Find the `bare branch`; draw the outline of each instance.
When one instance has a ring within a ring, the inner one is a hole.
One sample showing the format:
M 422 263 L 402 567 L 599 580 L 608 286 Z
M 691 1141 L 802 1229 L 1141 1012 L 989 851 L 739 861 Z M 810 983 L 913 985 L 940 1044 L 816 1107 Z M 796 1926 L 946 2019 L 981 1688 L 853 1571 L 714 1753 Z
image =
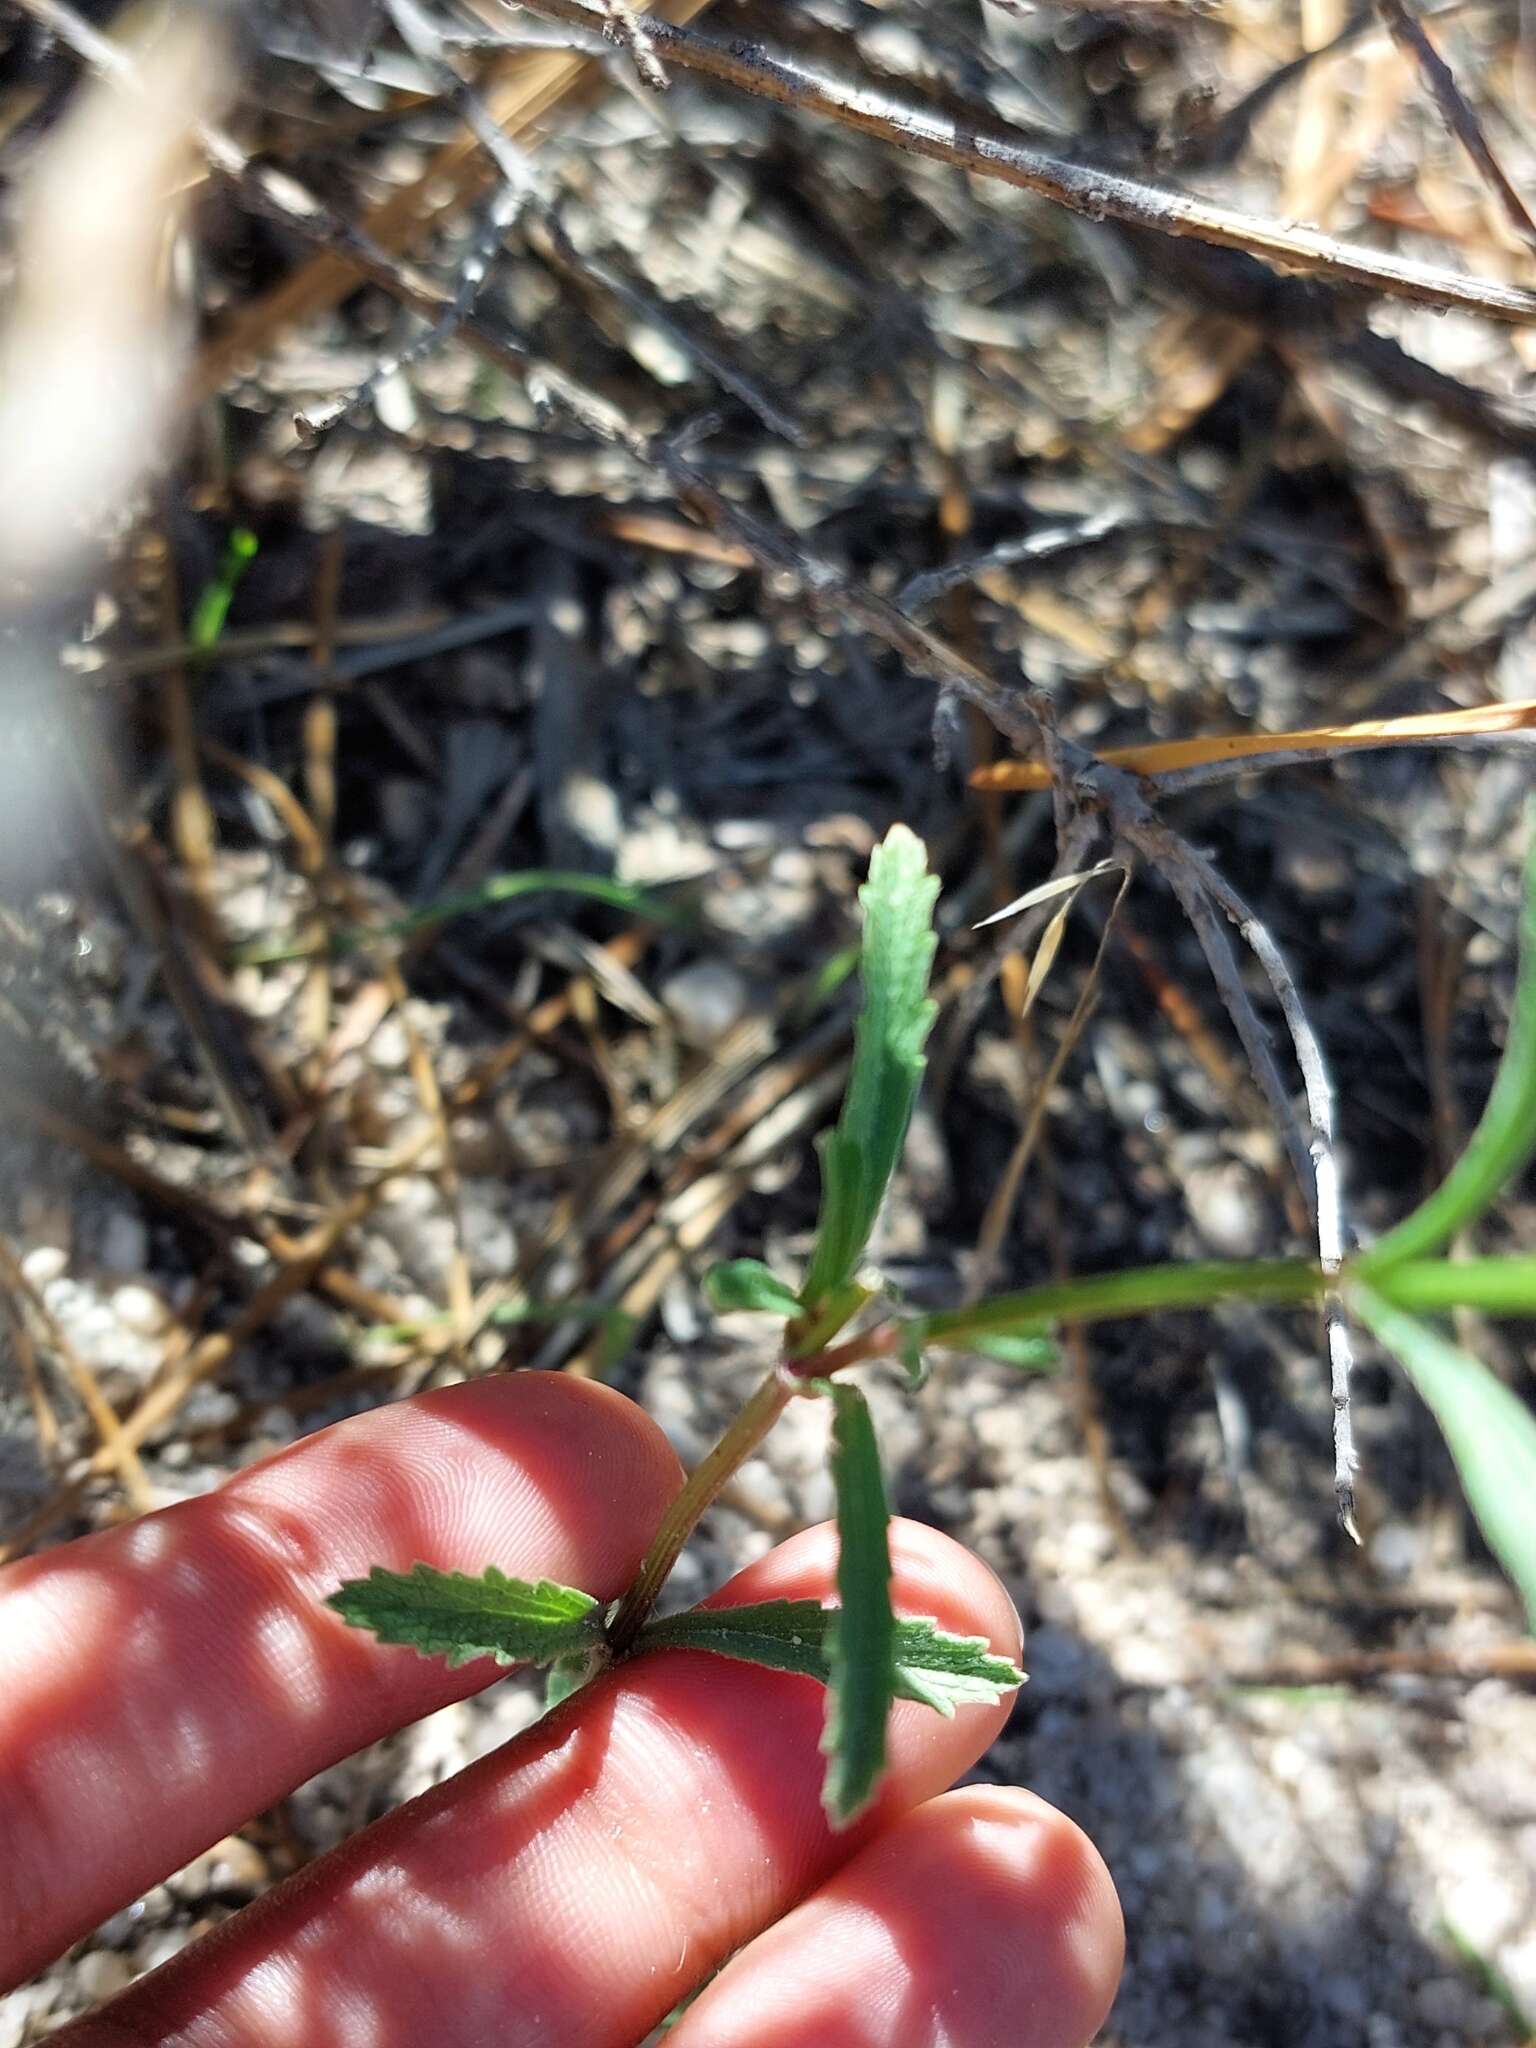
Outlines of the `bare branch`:
M 1211 863 L 1190 849 L 1187 856 L 1208 893 L 1235 923 L 1263 969 L 1280 1006 L 1303 1079 L 1311 1128 L 1308 1149 L 1312 1166 L 1313 1204 L 1320 1262 L 1326 1276 L 1335 1281 L 1345 1256 L 1340 1178 L 1335 1147 L 1334 1092 L 1322 1050 L 1288 965 L 1265 925 Z M 1348 1325 L 1336 1287 L 1330 1287 L 1324 1302 L 1324 1321 L 1330 1361 L 1336 1493 L 1341 1523 L 1354 1540 L 1360 1541 L 1354 1515 L 1353 1478 L 1357 1466 L 1350 1407 L 1350 1383 L 1353 1361 Z
M 1494 155 L 1474 111 L 1457 84 L 1453 73 L 1406 0 L 1376 0 L 1377 12 L 1397 45 L 1413 58 L 1439 110 L 1445 125 L 1459 142 L 1499 203 L 1512 230 L 1528 247 L 1536 251 L 1536 226 L 1525 204 Z
M 961 126 L 955 119 L 815 72 L 743 40 L 725 44 L 653 18 L 646 30 L 657 52 L 671 63 L 798 110 L 823 116 L 911 153 L 1017 186 L 1096 221 L 1113 219 L 1134 227 L 1242 250 L 1285 270 L 1311 272 L 1336 284 L 1362 287 L 1424 304 L 1455 307 L 1519 325 L 1536 324 L 1536 292 L 1496 281 L 1460 275 L 1391 254 L 1346 244 L 1302 224 L 1276 222 L 1180 192 L 1170 192 L 1109 171 L 1078 165 L 1039 151 L 1002 126 L 989 133 Z M 580 28 L 602 27 L 606 18 L 596 0 L 520 0 L 533 13 Z

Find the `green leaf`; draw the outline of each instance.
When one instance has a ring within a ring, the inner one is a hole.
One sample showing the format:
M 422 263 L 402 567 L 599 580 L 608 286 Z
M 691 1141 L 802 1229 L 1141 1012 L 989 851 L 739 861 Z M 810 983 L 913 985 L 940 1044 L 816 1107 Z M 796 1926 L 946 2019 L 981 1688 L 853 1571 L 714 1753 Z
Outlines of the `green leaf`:
M 559 1656 L 551 1664 L 545 1686 L 545 1712 L 550 1711 L 580 1689 L 592 1674 L 593 1660 L 589 1652 L 577 1651 Z
M 889 1513 L 871 1417 L 862 1391 L 848 1382 L 831 1382 L 826 1387 L 834 1406 L 831 1462 L 839 1542 L 837 1581 L 841 1605 L 826 1634 L 829 1698 L 822 1747 L 829 1760 L 823 1790 L 823 1803 L 835 1827 L 845 1827 L 869 1805 L 885 1767 L 887 1714 L 895 1691 L 895 1624 L 890 1591 Z
M 946 1718 L 952 1718 L 958 1706 L 974 1704 L 989 1705 L 1024 1683 L 1024 1673 L 1009 1660 L 994 1653 L 985 1637 L 953 1635 L 926 1618 L 899 1619 L 895 1629 L 896 1695 L 928 1705 Z
M 838 1611 L 808 1599 L 715 1608 L 697 1608 L 646 1625 L 636 1649 L 694 1648 L 830 1683 L 827 1638 Z M 927 1705 L 949 1718 L 960 1704 L 990 1704 L 1023 1683 L 1023 1674 L 1007 1659 L 995 1655 L 985 1638 L 956 1636 L 926 1617 L 897 1619 L 894 1634 L 894 1695 Z
M 194 605 L 188 629 L 188 638 L 193 648 L 203 655 L 210 652 L 221 638 L 236 589 L 259 548 L 257 537 L 248 529 L 238 526 L 229 534 L 223 560 L 217 573 L 201 591 Z
M 1520 964 L 1508 1039 L 1484 1112 L 1464 1151 L 1436 1190 L 1405 1219 L 1354 1262 L 1358 1273 L 1380 1276 L 1397 1263 L 1436 1251 L 1485 1212 L 1506 1186 L 1536 1154 L 1536 808 L 1528 812 L 1529 845 L 1520 928 Z
M 972 1347 L 979 1354 L 1021 1370 L 1036 1371 L 1053 1371 L 1059 1363 L 1059 1349 L 1049 1335 L 1003 1331 L 984 1333 L 973 1340 Z
M 749 1310 L 771 1313 L 791 1318 L 801 1314 L 802 1305 L 792 1289 L 761 1261 L 745 1258 L 712 1265 L 703 1276 L 703 1289 L 706 1299 L 717 1312 Z
M 547 1581 L 532 1583 L 509 1577 L 490 1565 L 479 1578 L 456 1572 L 444 1573 L 419 1562 L 403 1575 L 375 1566 L 366 1579 L 347 1581 L 327 1601 L 353 1626 L 371 1630 L 384 1642 L 409 1646 L 424 1656 L 445 1655 L 451 1668 L 488 1655 L 501 1664 L 547 1663 L 596 1641 L 603 1618 L 597 1601 L 584 1591 Z
M 1357 1282 L 1348 1290 L 1350 1303 L 1383 1344 L 1393 1352 L 1436 1419 L 1455 1462 L 1469 1504 L 1487 1543 L 1523 1597 L 1532 1625 L 1536 1629 L 1536 1414 L 1486 1367 L 1428 1325 L 1394 1306 L 1370 1287 Z
M 791 1672 L 828 1683 L 826 1634 L 835 1611 L 810 1598 L 693 1609 L 647 1623 L 637 1640 L 637 1651 L 668 1648 L 698 1649 L 777 1670 Z
M 931 922 L 939 881 L 928 873 L 923 843 L 903 825 L 894 826 L 872 856 L 868 880 L 860 893 L 864 922 L 861 968 L 865 1002 L 856 1026 L 853 1065 L 837 1129 L 821 1141 L 823 1188 L 816 1247 L 801 1298 L 814 1308 L 852 1279 L 901 1153 L 925 1063 L 922 1050 L 937 1007 L 925 994 L 936 942 Z
M 896 1355 L 906 1375 L 909 1386 L 913 1391 L 921 1389 L 927 1382 L 931 1369 L 924 1350 L 926 1332 L 924 1324 L 919 1319 L 898 1324 L 896 1337 L 897 1349 Z

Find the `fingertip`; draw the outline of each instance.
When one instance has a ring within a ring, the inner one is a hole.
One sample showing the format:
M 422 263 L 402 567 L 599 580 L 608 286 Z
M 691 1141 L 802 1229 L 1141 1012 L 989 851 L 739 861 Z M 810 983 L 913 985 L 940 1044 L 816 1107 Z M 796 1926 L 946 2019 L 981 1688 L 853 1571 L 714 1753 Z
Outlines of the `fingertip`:
M 943 1835 L 962 1830 L 979 1877 L 990 1886 L 1019 1931 L 1042 1986 L 1049 1985 L 1059 2041 L 1075 2047 L 1098 2032 L 1113 2005 L 1124 1965 L 1125 1929 L 1116 1886 L 1097 1847 L 1076 1823 L 1028 1790 L 1011 1786 L 973 1786 L 945 1795 L 912 1817 L 919 1824 L 931 1812 L 941 1858 L 944 1852 Z
M 801 2048 L 835 2039 L 842 2048 L 911 2048 L 942 2041 L 949 2048 L 1086 2048 L 1112 2006 L 1123 1961 L 1123 1923 L 1112 1881 L 1096 1849 L 1073 1823 L 1026 1791 L 993 1785 L 945 1794 L 897 1819 L 789 1916 L 738 1955 L 698 1999 L 677 2031 L 680 2048 Z

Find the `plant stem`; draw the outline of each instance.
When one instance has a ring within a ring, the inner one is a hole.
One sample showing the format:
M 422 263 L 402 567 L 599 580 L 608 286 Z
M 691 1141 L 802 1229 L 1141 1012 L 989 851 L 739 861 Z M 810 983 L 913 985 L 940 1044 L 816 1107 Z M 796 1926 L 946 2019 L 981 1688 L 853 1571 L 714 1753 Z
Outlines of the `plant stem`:
M 1370 1285 L 1393 1306 L 1415 1313 L 1434 1313 L 1465 1306 L 1493 1315 L 1536 1315 L 1536 1257 L 1477 1257 L 1461 1261 L 1415 1260 L 1392 1266 L 1379 1275 L 1370 1270 Z
M 622 1656 L 633 1644 L 696 1524 L 727 1482 L 761 1442 L 793 1397 L 793 1390 L 775 1369 L 764 1378 L 741 1411 L 693 1472 L 664 1517 L 649 1548 L 606 1633 L 606 1647 L 611 1660 Z
M 977 1336 L 1045 1326 L 1057 1321 L 1076 1322 L 1143 1314 L 1160 1310 L 1208 1306 L 1223 1300 L 1242 1299 L 1280 1304 L 1299 1304 L 1322 1297 L 1325 1282 L 1316 1261 L 1295 1259 L 1239 1262 L 1191 1262 L 1129 1269 L 1046 1284 L 1014 1294 L 986 1298 L 970 1307 L 924 1317 L 923 1342 L 945 1348 L 964 1348 Z

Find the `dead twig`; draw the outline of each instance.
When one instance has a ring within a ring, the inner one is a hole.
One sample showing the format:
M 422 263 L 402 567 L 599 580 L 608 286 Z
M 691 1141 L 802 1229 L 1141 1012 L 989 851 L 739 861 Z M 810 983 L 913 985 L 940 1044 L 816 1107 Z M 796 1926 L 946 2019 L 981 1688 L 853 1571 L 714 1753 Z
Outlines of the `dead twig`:
M 669 81 L 657 56 L 651 33 L 628 0 L 599 0 L 610 37 L 629 54 L 643 83 L 653 91 L 666 91 Z
M 1311 1127 L 1307 1148 L 1311 1168 L 1310 1185 L 1320 1263 L 1326 1279 L 1336 1280 L 1344 1257 L 1344 1226 L 1334 1124 L 1334 1092 L 1322 1050 L 1287 963 L 1266 927 L 1232 886 L 1199 854 L 1181 846 L 1177 864 L 1190 863 L 1208 893 L 1236 925 L 1266 975 L 1281 1010 L 1303 1080 Z M 1330 1365 L 1336 1495 L 1341 1523 L 1354 1540 L 1359 1540 L 1354 1514 L 1353 1478 L 1358 1462 L 1353 1441 L 1350 1394 L 1353 1359 L 1348 1323 L 1336 1287 L 1330 1284 L 1324 1296 L 1323 1317 Z M 1309 1180 L 1301 1174 L 1304 1191 Z
M 1114 219 L 1128 226 L 1240 250 L 1278 267 L 1428 305 L 1455 307 L 1519 325 L 1536 324 L 1536 293 L 1497 281 L 1459 275 L 1394 255 L 1350 245 L 1302 224 L 1272 221 L 1188 194 L 1172 192 L 1108 171 L 1072 163 L 1035 149 L 1001 126 L 991 134 L 961 127 L 955 119 L 815 72 L 745 41 L 722 44 L 689 30 L 654 20 L 649 31 L 658 54 L 677 65 L 799 111 L 819 115 L 914 154 L 1027 190 L 1093 220 Z M 530 12 L 584 29 L 602 26 L 606 16 L 594 0 L 521 0 Z
M 156 1497 L 137 1452 L 89 1364 L 78 1353 L 50 1308 L 26 1275 L 8 1244 L 0 1237 L 0 1281 L 9 1294 L 9 1306 L 18 1330 L 24 1335 L 23 1309 L 30 1309 L 48 1346 L 85 1410 L 98 1437 L 104 1469 L 115 1471 L 132 1511 L 146 1513 L 156 1505 Z
M 1536 252 L 1536 226 L 1524 202 L 1495 157 L 1475 113 L 1456 82 L 1455 76 L 1406 0 L 1375 0 L 1376 10 L 1397 45 L 1413 59 L 1449 131 L 1460 144 L 1497 201 L 1513 233 L 1530 249 Z

